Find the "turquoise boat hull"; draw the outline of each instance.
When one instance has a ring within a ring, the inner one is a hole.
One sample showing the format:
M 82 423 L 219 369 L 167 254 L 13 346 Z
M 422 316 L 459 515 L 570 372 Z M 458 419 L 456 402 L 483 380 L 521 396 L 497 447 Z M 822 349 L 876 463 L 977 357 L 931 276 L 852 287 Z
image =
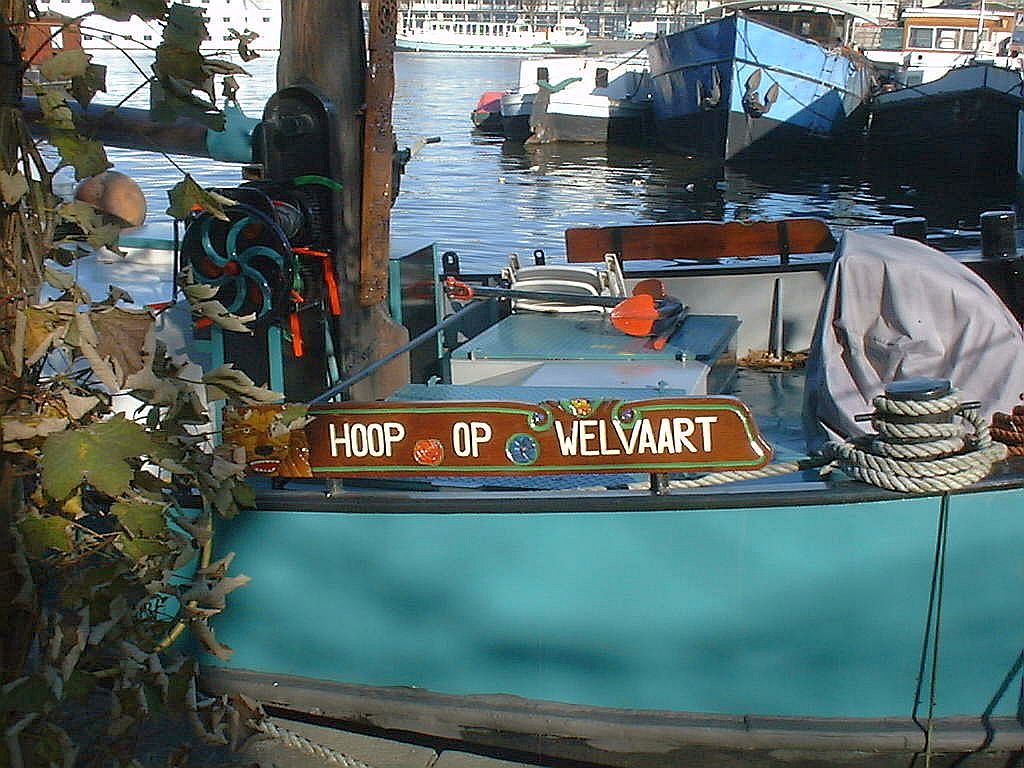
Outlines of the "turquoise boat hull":
M 484 512 L 411 507 L 363 513 L 326 500 L 313 511 L 264 508 L 219 527 L 217 549 L 237 552 L 236 569 L 256 577 L 215 624 L 219 639 L 236 646 L 230 668 L 378 686 L 413 686 L 447 694 L 508 693 L 532 699 L 623 709 L 832 718 L 907 718 L 916 707 L 923 718 L 934 695 L 934 716 L 1016 714 L 1019 695 L 1004 688 L 1024 644 L 1024 612 L 1018 610 L 1024 579 L 1019 543 L 1024 540 L 1024 489 L 990 490 L 949 496 L 943 590 L 933 595 L 940 496 L 848 502 L 772 505 L 770 488 L 759 505 L 688 508 L 686 495 L 633 505 L 624 497 L 618 511 L 573 511 L 581 502 L 550 504 L 550 511 L 523 511 L 511 495 Z M 940 640 L 933 684 L 930 652 L 922 658 L 929 619 Z

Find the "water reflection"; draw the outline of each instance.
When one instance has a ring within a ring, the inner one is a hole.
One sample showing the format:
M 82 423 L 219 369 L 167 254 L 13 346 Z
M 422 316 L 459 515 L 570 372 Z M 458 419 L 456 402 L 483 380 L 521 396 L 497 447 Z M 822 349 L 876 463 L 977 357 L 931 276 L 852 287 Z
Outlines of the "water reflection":
M 395 128 L 400 146 L 410 146 L 419 137 L 440 136 L 442 143 L 427 145 L 408 166 L 392 216 L 392 234 L 406 242 L 436 242 L 459 252 L 465 269 L 493 269 L 503 264 L 509 252 L 529 253 L 538 247 L 555 256 L 563 253 L 565 228 L 672 221 L 817 216 L 837 229 L 869 225 L 888 226 L 896 218 L 924 215 L 933 227 L 976 226 L 981 211 L 1013 207 L 1015 187 L 1012 171 L 1000 177 L 947 173 L 939 158 L 933 166 L 913 167 L 895 158 L 873 158 L 858 146 L 826 158 L 810 157 L 804 162 L 764 162 L 721 168 L 650 148 L 564 144 L 529 146 L 474 132 L 469 116 L 481 92 L 515 85 L 521 61 L 515 57 L 472 57 L 401 53 L 396 58 Z M 147 233 L 169 232 L 166 191 L 186 170 L 207 186 L 233 186 L 241 182 L 237 165 L 112 149 L 117 168 L 135 177 L 146 188 L 151 215 Z M 241 79 L 240 99 L 248 114 L 258 116 L 275 87 L 276 59 L 267 56 L 245 65 L 253 77 Z M 127 97 L 139 82 L 138 70 L 115 51 L 97 57 L 109 66 L 107 104 Z M 130 98 L 132 106 L 146 106 L 145 93 Z M 139 69 L 147 72 L 150 59 L 136 57 Z

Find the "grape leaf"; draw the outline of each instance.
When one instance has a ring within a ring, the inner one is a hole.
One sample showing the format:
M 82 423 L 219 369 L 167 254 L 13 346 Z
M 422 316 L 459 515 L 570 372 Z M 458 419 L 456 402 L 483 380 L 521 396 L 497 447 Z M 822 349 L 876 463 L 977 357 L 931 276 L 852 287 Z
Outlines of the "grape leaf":
M 113 389 L 121 389 L 129 377 L 152 365 L 155 347 L 155 325 L 153 316 L 147 310 L 131 310 L 116 306 L 88 312 L 95 338 L 94 344 L 87 343 L 84 339 L 81 345 L 82 351 L 97 372 L 100 367 L 109 370 L 114 374 L 110 379 L 114 384 Z
M 70 89 L 71 95 L 84 107 L 88 106 L 97 92 L 106 92 L 106 66 L 90 63 L 83 74 L 72 79 Z
M 234 368 L 232 364 L 228 363 L 217 368 L 203 376 L 203 382 L 207 390 L 207 398 L 210 402 L 226 398 L 239 400 L 246 404 L 274 403 L 283 400 L 282 394 L 263 387 L 258 387 L 245 373 Z
M 224 208 L 234 205 L 235 201 L 211 191 L 203 189 L 190 175 L 186 174 L 185 178 L 177 184 L 167 193 L 171 204 L 165 213 L 177 219 L 184 219 L 195 210 L 205 210 L 217 218 L 227 221 L 228 217 L 224 211 Z
M 68 425 L 68 419 L 61 417 L 49 417 L 36 414 L 27 414 L 25 415 L 6 415 L 0 418 L 0 426 L 4 441 L 20 441 L 43 437 L 66 429 Z
M 0 196 L 7 205 L 15 205 L 28 191 L 28 183 L 25 177 L 20 171 L 10 175 L 7 171 L 0 170 Z
M 196 120 L 215 132 L 223 132 L 225 124 L 225 115 L 210 101 L 205 101 L 192 94 L 190 88 L 180 85 L 181 81 L 176 82 L 171 79 L 152 82 L 151 87 L 150 118 L 157 122 L 173 122 L 180 117 Z
M 53 302 L 40 306 L 29 306 L 19 315 L 15 347 L 19 363 L 22 359 L 30 365 L 41 359 L 52 346 L 62 344 L 74 320 L 75 314 L 75 304 L 68 302 Z
M 0 689 L 0 712 L 4 713 L 15 712 L 42 712 L 53 703 L 54 698 L 52 688 L 43 675 L 39 673 L 30 676 L 23 676 Z
M 70 542 L 67 531 L 69 523 L 63 517 L 46 515 L 39 517 L 29 517 L 22 520 L 18 525 L 27 553 L 32 557 L 41 558 L 51 549 L 66 551 L 70 548 Z
M 158 47 L 152 69 L 162 82 L 167 78 L 185 81 L 190 84 L 201 88 L 211 75 L 204 67 L 205 58 L 199 53 L 198 48 L 186 48 L 164 44 Z
M 84 138 L 75 131 L 63 130 L 51 130 L 49 139 L 51 144 L 56 147 L 61 157 L 62 164 L 72 166 L 75 171 L 75 180 L 80 180 L 103 172 L 112 166 L 107 157 L 102 142 Z
M 235 77 L 230 75 L 223 78 L 222 83 L 222 91 L 225 101 L 233 103 L 237 102 L 237 94 L 239 90 L 239 87 Z
M 101 402 L 99 398 L 95 396 L 80 396 L 67 392 L 62 392 L 61 397 L 67 409 L 69 417 L 76 420 L 80 419 Z
M 209 75 L 222 75 L 226 76 L 239 75 L 248 75 L 249 73 L 242 67 L 228 60 L 208 58 L 204 58 L 203 70 Z
M 200 44 L 206 40 L 210 39 L 201 8 L 177 4 L 173 4 L 170 8 L 163 34 L 163 41 L 158 48 L 158 54 L 160 48 L 166 46 L 198 51 Z
M 228 33 L 225 37 L 226 40 L 238 40 L 238 45 L 237 49 L 239 56 L 243 62 L 248 62 L 260 57 L 260 54 L 252 50 L 249 46 L 253 41 L 259 37 L 258 33 L 248 30 L 244 32 L 240 32 L 233 28 L 229 28 Z
M 148 539 L 134 539 L 132 540 L 122 540 L 121 544 L 121 548 L 124 554 L 135 560 L 139 560 L 145 557 L 164 555 L 170 551 L 168 545 L 158 540 Z
M 63 203 L 57 207 L 57 212 L 63 219 L 73 222 L 86 233 L 102 224 L 102 219 L 99 211 L 92 205 L 80 200 L 76 200 L 71 202 Z
M 68 103 L 70 96 L 63 86 L 51 84 L 41 88 L 37 91 L 38 101 L 43 118 L 43 122 L 52 130 L 63 130 L 72 131 L 76 130 L 73 118 L 73 113 Z
M 168 505 L 162 504 L 156 504 L 137 500 L 130 502 L 117 502 L 111 506 L 110 512 L 116 516 L 123 527 L 127 529 L 135 538 L 156 538 L 168 532 L 164 513 Z
M 39 72 L 43 79 L 49 81 L 63 81 L 83 76 L 87 72 L 91 56 L 80 49 L 70 49 L 61 52 L 52 57 L 45 60 L 39 64 Z
M 155 451 L 155 446 L 143 427 L 126 420 L 122 414 L 117 414 L 111 419 L 82 428 L 51 435 L 45 440 L 42 450 L 42 483 L 44 491 L 53 499 L 63 499 L 84 481 L 110 496 L 117 496 L 128 489 L 134 470 L 125 460 L 149 454 Z
M 152 20 L 165 18 L 168 12 L 166 0 L 93 0 L 93 5 L 95 12 L 105 17 L 118 21 L 129 21 L 133 15 L 145 20 Z
M 75 282 L 75 278 L 71 273 L 56 269 L 48 264 L 44 265 L 44 278 L 47 284 L 57 289 L 65 292 L 71 289 Z

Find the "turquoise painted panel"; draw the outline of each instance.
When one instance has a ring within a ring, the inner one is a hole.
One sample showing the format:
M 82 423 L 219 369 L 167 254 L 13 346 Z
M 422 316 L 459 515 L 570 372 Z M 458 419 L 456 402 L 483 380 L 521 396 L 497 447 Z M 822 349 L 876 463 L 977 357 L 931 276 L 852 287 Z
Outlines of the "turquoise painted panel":
M 235 647 L 234 667 L 377 685 L 413 685 L 449 693 L 500 693 L 601 706 L 738 713 L 831 716 L 907 716 L 912 708 L 928 607 L 939 502 L 936 498 L 818 507 L 567 514 L 409 515 L 255 512 L 220 527 L 217 550 L 238 552 L 235 568 L 254 577 L 216 624 L 218 638 Z M 952 502 L 937 710 L 939 714 L 983 712 L 1024 643 L 1024 580 L 1022 491 L 956 497 Z M 1016 701 L 1008 701 L 997 711 L 1012 712 Z

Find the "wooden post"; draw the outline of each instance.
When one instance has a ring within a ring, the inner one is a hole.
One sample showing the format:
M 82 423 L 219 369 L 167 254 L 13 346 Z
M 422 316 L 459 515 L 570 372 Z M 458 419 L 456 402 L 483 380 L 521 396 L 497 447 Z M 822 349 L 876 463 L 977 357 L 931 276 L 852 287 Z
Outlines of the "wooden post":
M 343 311 L 337 322 L 337 350 L 344 376 L 351 375 L 409 340 L 407 330 L 392 321 L 383 304 L 363 305 L 360 299 L 362 244 L 361 240 L 363 195 L 363 147 L 366 106 L 366 51 L 360 0 L 282 0 L 282 33 L 278 72 L 278 88 L 301 84 L 312 85 L 331 102 L 336 112 L 336 131 L 330 147 L 309 149 L 332 153 L 332 176 L 342 184 L 342 190 L 335 193 L 335 208 L 340 220 L 336 222 L 336 270 Z M 390 394 L 409 379 L 408 355 L 403 355 L 352 389 L 352 399 L 373 400 Z M 372 107 L 391 111 L 391 103 Z

